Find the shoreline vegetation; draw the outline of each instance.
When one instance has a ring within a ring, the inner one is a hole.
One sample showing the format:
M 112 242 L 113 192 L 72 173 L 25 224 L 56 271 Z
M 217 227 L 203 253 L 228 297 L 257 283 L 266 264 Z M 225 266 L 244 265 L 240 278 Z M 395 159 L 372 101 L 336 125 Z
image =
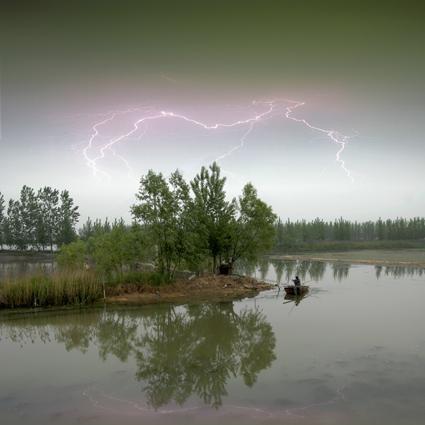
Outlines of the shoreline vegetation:
M 317 219 L 310 221 L 282 222 L 273 211 L 272 207 L 259 198 L 257 191 L 251 183 L 246 183 L 238 197 L 229 199 L 225 190 L 226 177 L 222 177 L 220 168 L 215 162 L 210 167 L 204 167 L 188 182 L 177 169 L 168 177 L 152 170 L 141 176 L 135 203 L 130 208 L 133 223 L 129 224 L 120 219 L 112 222 L 88 219 L 77 232 L 76 226 L 80 214 L 69 192 L 45 187 L 37 191 L 27 186 L 22 187 L 19 199 L 6 201 L 0 193 L 0 249 L 6 247 L 14 250 L 0 252 L 1 257 L 19 261 L 19 255 L 48 258 L 52 265 L 50 273 L 35 273 L 15 279 L 10 278 L 0 284 L 0 308 L 41 307 L 94 304 L 98 302 L 129 303 L 182 302 L 197 299 L 225 299 L 243 297 L 274 286 L 233 274 L 239 263 L 256 264 L 261 257 L 270 253 L 272 258 L 356 262 L 369 264 L 425 266 L 425 218 L 402 218 L 362 222 L 351 222 L 341 218 L 332 222 Z M 403 249 L 408 256 L 394 254 Z
M 145 303 L 190 300 L 197 297 L 233 298 L 251 294 L 259 290 L 272 288 L 247 277 L 237 277 L 232 274 L 235 261 L 253 261 L 272 249 L 275 238 L 275 225 L 277 218 L 271 207 L 258 197 L 257 191 L 251 183 L 247 183 L 238 197 L 229 199 L 224 188 L 226 180 L 216 162 L 209 167 L 203 167 L 191 181 L 187 181 L 177 169 L 168 177 L 151 169 L 141 177 L 135 204 L 131 206 L 132 224 L 128 225 L 122 219 L 113 221 L 88 220 L 77 235 L 75 224 L 79 214 L 67 191 L 63 196 L 66 207 L 57 206 L 58 191 L 54 192 L 54 202 L 47 210 L 55 213 L 51 228 L 50 250 L 53 254 L 54 245 L 60 248 L 56 257 L 58 270 L 50 274 L 27 276 L 0 285 L 0 306 L 11 308 L 91 304 L 103 299 L 108 302 L 132 302 Z M 25 186 L 18 201 L 10 201 L 5 219 L 3 213 L 5 203 L 1 200 L 0 207 L 6 244 L 19 249 L 44 245 L 38 242 L 38 222 L 42 223 L 43 190 L 37 192 Z M 55 235 L 65 228 L 72 240 L 65 243 Z M 178 276 L 189 272 L 194 277 L 183 281 Z M 145 271 L 145 265 L 150 265 L 151 271 Z
M 104 282 L 99 275 L 90 271 L 81 272 L 59 272 L 47 275 L 26 276 L 3 283 L 0 287 L 0 309 L 29 308 L 94 305 L 98 303 L 117 304 L 132 304 L 179 303 L 199 301 L 216 301 L 233 300 L 253 296 L 261 291 L 272 289 L 274 285 L 262 282 L 250 277 L 235 275 L 207 275 L 190 278 L 178 278 L 171 282 L 164 282 L 161 276 L 155 272 L 131 272 L 123 274 L 120 278 L 114 281 Z

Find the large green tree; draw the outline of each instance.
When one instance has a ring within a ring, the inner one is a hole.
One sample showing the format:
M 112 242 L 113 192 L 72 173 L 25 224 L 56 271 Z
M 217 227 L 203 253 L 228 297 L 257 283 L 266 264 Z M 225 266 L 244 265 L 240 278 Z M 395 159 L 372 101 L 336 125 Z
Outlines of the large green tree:
M 144 226 L 156 248 L 155 260 L 160 272 L 172 277 L 176 269 L 185 257 L 185 251 L 187 244 L 185 240 L 186 233 L 184 223 L 187 218 L 186 210 L 189 202 L 189 187 L 179 172 L 175 171 L 167 181 L 161 173 L 156 173 L 150 169 L 147 174 L 141 178 L 139 191 L 136 195 L 137 202 L 131 209 L 134 219 Z
M 237 260 L 242 258 L 250 261 L 254 261 L 263 253 L 272 248 L 275 241 L 275 222 L 277 217 L 273 212 L 272 208 L 259 198 L 256 190 L 252 184 L 248 183 L 243 189 L 243 191 L 236 204 L 236 215 L 231 222 L 229 238 L 230 242 L 226 260 L 232 264 Z
M 271 247 L 274 241 L 275 230 L 274 223 L 276 217 L 269 206 L 258 198 L 255 188 L 250 184 L 246 185 L 240 198 L 228 200 L 224 188 L 226 180 L 221 174 L 219 166 L 214 162 L 209 168 L 203 167 L 191 182 L 189 186 L 178 171 L 174 172 L 168 180 L 161 174 L 151 170 L 141 178 L 139 191 L 136 196 L 139 202 L 132 207 L 132 212 L 135 219 L 143 224 L 151 235 L 151 239 L 156 248 L 156 259 L 159 270 L 172 276 L 175 269 L 183 265 L 191 270 L 200 271 L 209 266 L 215 273 L 221 263 L 232 263 L 238 259 L 253 259 Z
M 212 268 L 215 273 L 217 268 L 217 264 L 222 262 L 231 245 L 232 226 L 236 209 L 236 200 L 226 200 L 226 193 L 224 189 L 226 178 L 221 176 L 221 171 L 219 166 L 215 162 L 208 168 L 202 167 L 200 173 L 196 175 L 191 184 L 194 197 L 193 202 L 192 213 L 195 225 L 193 230 L 200 235 L 203 242 L 204 248 L 209 254 L 212 259 Z

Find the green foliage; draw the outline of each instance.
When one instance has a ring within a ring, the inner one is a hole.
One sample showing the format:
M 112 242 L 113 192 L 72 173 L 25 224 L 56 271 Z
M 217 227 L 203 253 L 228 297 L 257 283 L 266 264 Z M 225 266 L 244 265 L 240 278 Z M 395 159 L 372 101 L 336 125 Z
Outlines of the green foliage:
M 40 214 L 38 231 L 41 244 L 43 247 L 49 245 L 52 252 L 53 250 L 53 246 L 55 242 L 59 219 L 59 191 L 50 187 L 44 187 L 38 191 L 39 208 Z
M 217 262 L 223 260 L 230 247 L 234 219 L 236 207 L 235 200 L 227 201 L 224 189 L 226 178 L 220 176 L 220 168 L 215 162 L 208 168 L 202 167 L 200 173 L 195 177 L 191 183 L 191 187 L 194 195 L 193 205 L 191 209 L 194 225 L 192 231 L 200 236 L 199 243 L 199 248 L 203 251 L 207 252 L 212 259 L 213 272 L 217 267 Z
M 157 287 L 171 283 L 167 275 L 154 271 L 129 270 L 124 272 L 119 275 L 113 275 L 108 278 L 105 283 L 108 288 L 114 287 L 120 285 L 134 285 L 138 287 L 149 286 Z
M 4 196 L 0 191 L 0 249 L 3 249 L 3 245 L 5 244 L 5 214 L 4 216 L 5 208 L 5 201 Z
M 6 237 L 6 242 L 9 246 L 14 245 L 20 250 L 25 250 L 27 247 L 24 234 L 23 221 L 21 217 L 21 210 L 20 206 L 19 201 L 9 200 L 7 212 Z
M 238 215 L 234 221 L 231 236 L 231 240 L 230 251 L 228 255 L 228 262 L 232 263 L 238 259 L 243 258 L 249 261 L 253 261 L 258 258 L 261 254 L 271 249 L 275 239 L 275 226 L 276 216 L 273 212 L 271 207 L 258 198 L 256 190 L 250 182 L 243 188 L 243 192 L 238 201 L 237 206 Z
M 131 268 L 136 266 L 138 262 L 142 261 L 147 251 L 146 241 L 143 236 L 143 232 L 139 226 L 134 226 L 127 228 L 122 222 L 120 225 L 114 226 L 110 232 L 96 235 L 91 238 L 88 243 L 89 247 L 88 250 L 97 270 L 102 273 L 108 276 L 117 275 L 121 277 L 126 269 Z
M 79 216 L 78 209 L 68 191 L 59 191 L 50 187 L 45 187 L 36 192 L 28 186 L 23 186 L 18 200 L 9 199 L 7 213 L 4 217 L 4 198 L 0 193 L 0 246 L 7 245 L 21 251 L 39 249 L 44 250 L 48 245 L 53 253 L 54 245 L 58 246 L 75 240 L 76 234 L 75 229 Z
M 71 273 L 67 272 L 58 274 L 29 276 L 18 280 L 4 283 L 0 287 L 0 306 L 12 308 L 21 307 L 40 307 L 70 305 L 76 304 L 80 305 L 94 302 L 103 296 L 102 286 L 96 275 L 86 272 L 77 272 Z
M 103 223 L 99 218 L 92 221 L 90 216 L 79 231 L 79 237 L 83 240 L 87 241 L 90 237 L 95 236 L 101 234 L 110 232 L 112 228 L 123 221 L 116 220 L 111 224 L 106 217 Z
M 258 198 L 255 188 L 250 184 L 246 185 L 240 199 L 227 200 L 224 188 L 226 179 L 220 175 L 220 167 L 214 162 L 209 168 L 202 167 L 189 186 L 178 171 L 174 172 L 168 180 L 151 170 L 141 178 L 139 191 L 136 196 L 138 203 L 132 207 L 133 216 L 145 227 L 156 249 L 155 259 L 159 272 L 172 277 L 176 269 L 183 266 L 195 271 L 201 271 L 209 266 L 216 272 L 218 264 L 231 263 L 240 258 L 255 258 L 273 245 L 275 232 L 274 223 L 276 217 L 270 207 Z
M 137 279 L 138 269 L 141 263 L 150 257 L 150 249 L 146 231 L 138 225 L 126 226 L 122 220 L 116 221 L 109 228 L 108 232 L 102 226 L 102 231 L 93 232 L 91 236 L 86 240 L 80 239 L 67 245 L 63 245 L 57 257 L 58 263 L 61 269 L 72 270 L 81 270 L 88 269 L 95 270 L 100 280 L 104 283 L 126 283 L 125 280 L 131 278 L 132 273 L 134 279 Z
M 65 269 L 83 269 L 86 262 L 87 247 L 85 241 L 79 240 L 66 245 L 62 246 L 60 251 L 56 257 L 59 267 Z
M 172 277 L 176 269 L 185 258 L 188 242 L 186 231 L 187 211 L 189 204 L 189 187 L 179 172 L 175 171 L 167 181 L 162 174 L 149 170 L 148 174 L 140 179 L 140 188 L 135 198 L 140 202 L 131 208 L 134 218 L 143 224 L 151 240 L 155 245 L 156 250 L 155 259 L 159 272 Z
M 363 243 L 374 242 L 376 247 L 383 246 L 390 246 L 389 241 L 412 241 L 425 239 L 425 218 L 416 217 L 410 219 L 398 218 L 394 220 L 389 219 L 384 221 L 380 218 L 375 222 L 371 221 L 361 222 L 351 222 L 342 218 L 331 222 L 326 222 L 317 218 L 312 222 L 300 221 L 292 222 L 289 220 L 284 223 L 279 219 L 276 225 L 276 236 L 275 249 L 279 250 L 298 249 L 322 249 L 332 249 L 332 247 L 347 246 L 347 249 L 351 249 L 357 245 L 361 247 Z M 403 244 L 391 244 L 397 247 L 403 247 Z M 379 244 L 380 241 L 385 243 Z
M 105 291 L 106 295 L 116 295 L 116 287 L 122 285 L 129 285 L 133 287 L 157 287 L 170 282 L 167 276 L 154 271 L 135 271 L 130 270 L 124 271 L 119 274 L 112 274 L 106 277 L 95 270 L 81 270 L 67 268 L 50 275 L 41 274 L 16 278 L 2 283 L 0 287 L 0 308 L 37 307 L 76 305 L 90 304 L 102 299 Z M 75 243 L 71 244 L 75 247 Z
M 65 190 L 60 193 L 60 204 L 58 214 L 58 218 L 56 240 L 56 244 L 59 246 L 72 242 L 76 237 L 75 226 L 77 223 L 80 215 L 78 211 L 78 207 L 74 206 L 74 202 L 67 190 Z

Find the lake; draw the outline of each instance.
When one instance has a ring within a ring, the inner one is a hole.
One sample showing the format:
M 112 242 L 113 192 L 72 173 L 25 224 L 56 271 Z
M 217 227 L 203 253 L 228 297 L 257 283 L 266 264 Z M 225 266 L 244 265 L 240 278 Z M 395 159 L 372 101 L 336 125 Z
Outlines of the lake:
M 419 268 L 385 267 L 304 261 L 276 261 L 263 261 L 258 268 L 242 267 L 246 273 L 284 284 L 296 274 L 311 286 L 311 292 L 302 299 L 286 299 L 282 290 L 263 292 L 256 297 L 234 302 L 174 306 L 112 307 L 66 310 L 21 314 L 0 314 L 0 402 L 1 422 L 5 424 L 217 424 L 309 424 L 368 425 L 375 423 L 404 425 L 425 423 L 425 272 Z
M 2 252 L 0 255 L 0 285 L 3 280 L 12 279 L 26 275 L 48 273 L 53 272 L 56 268 L 56 263 L 53 256 L 47 253 L 27 255 L 15 255 Z

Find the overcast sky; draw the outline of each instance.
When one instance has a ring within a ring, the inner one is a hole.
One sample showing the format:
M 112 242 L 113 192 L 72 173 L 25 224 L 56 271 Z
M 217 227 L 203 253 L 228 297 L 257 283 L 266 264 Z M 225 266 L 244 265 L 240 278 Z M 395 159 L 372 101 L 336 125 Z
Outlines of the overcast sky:
M 425 109 L 425 10 L 418 2 L 386 2 L 386 7 L 357 2 L 213 1 L 110 2 L 106 1 L 14 1 L 0 7 L 1 87 L 0 192 L 14 198 L 24 183 L 36 188 L 46 185 L 69 189 L 79 205 L 83 217 L 128 217 L 140 176 L 151 168 L 168 174 L 177 167 L 190 179 L 200 167 L 218 159 L 228 182 L 228 196 L 235 196 L 249 180 L 282 218 L 343 217 L 360 220 L 388 217 L 425 215 L 425 148 L 424 137 Z M 290 120 L 285 114 L 295 101 L 306 102 L 292 111 Z M 134 133 L 134 122 L 142 122 Z M 338 142 L 328 136 L 331 129 Z

